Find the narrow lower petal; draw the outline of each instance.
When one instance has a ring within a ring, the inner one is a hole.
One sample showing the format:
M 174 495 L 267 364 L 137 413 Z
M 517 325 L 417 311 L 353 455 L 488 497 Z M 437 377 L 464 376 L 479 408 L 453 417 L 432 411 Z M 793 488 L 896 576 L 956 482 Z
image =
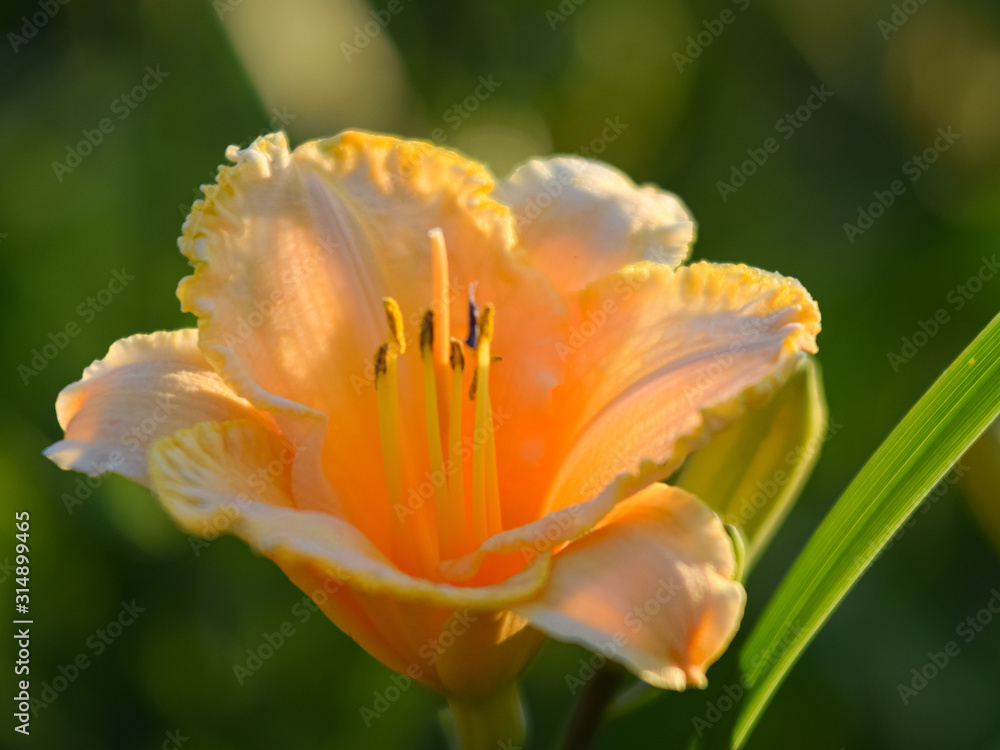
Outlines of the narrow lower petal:
M 548 569 L 548 556 L 508 580 L 493 586 L 468 588 L 412 577 L 394 567 L 362 533 L 351 524 L 333 515 L 296 508 L 297 503 L 289 496 L 289 457 L 282 454 L 284 443 L 258 425 L 245 421 L 218 424 L 204 423 L 159 440 L 150 453 L 151 488 L 174 519 L 192 535 L 215 536 L 221 531 L 237 535 L 287 570 L 308 563 L 319 567 L 324 573 L 348 582 L 351 588 L 368 594 L 382 595 L 449 608 L 501 609 L 532 594 L 541 587 Z
M 508 178 L 498 183 L 494 194 L 513 211 L 520 244 L 531 254 L 534 264 L 548 276 L 560 291 L 575 291 L 633 262 L 648 260 L 675 267 L 687 258 L 695 233 L 695 224 L 687 209 L 677 196 L 651 185 L 637 186 L 628 176 L 604 163 L 574 156 L 561 156 L 547 159 L 534 159 L 516 168 Z
M 619 504 L 592 533 L 556 554 L 547 585 L 533 601 L 515 606 L 514 610 L 556 639 L 578 643 L 628 667 L 637 676 L 656 687 L 678 690 L 706 685 L 705 671 L 728 646 L 741 621 L 746 593 L 734 579 L 735 565 L 732 544 L 717 516 L 693 496 L 679 489 L 657 483 Z
M 82 379 L 62 390 L 56 402 L 57 418 L 65 433 L 64 439 L 48 447 L 43 453 L 61 467 L 96 475 L 108 472 L 118 473 L 142 484 L 148 484 L 147 451 L 160 438 L 203 421 L 249 419 L 273 428 L 273 420 L 232 391 L 217 374 L 197 346 L 197 331 L 191 328 L 178 331 L 136 335 L 120 340 L 113 345 L 104 359 L 96 361 L 84 371 Z

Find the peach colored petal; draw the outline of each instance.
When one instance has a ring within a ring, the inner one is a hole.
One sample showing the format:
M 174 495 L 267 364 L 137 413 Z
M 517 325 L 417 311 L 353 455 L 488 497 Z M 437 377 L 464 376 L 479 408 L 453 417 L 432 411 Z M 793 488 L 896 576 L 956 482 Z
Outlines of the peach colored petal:
M 725 649 L 739 626 L 746 597 L 742 585 L 732 580 L 736 570 L 732 544 L 717 516 L 693 496 L 676 488 L 656 483 L 618 505 L 593 532 L 556 554 L 548 583 L 533 601 L 517 605 L 514 610 L 556 639 L 578 643 L 623 664 L 643 680 L 657 687 L 678 690 L 706 685 L 705 671 Z
M 548 405 L 550 389 L 560 381 L 561 365 L 554 350 L 565 310 L 554 289 L 515 245 L 511 213 L 491 198 L 492 178 L 481 166 L 430 144 L 348 131 L 333 138 L 304 143 L 290 153 L 283 133 L 262 137 L 245 149 L 226 152 L 236 164 L 220 169 L 217 185 L 208 186 L 186 223 L 180 246 L 196 270 L 177 290 L 184 308 L 199 316 L 200 346 L 232 388 L 262 409 L 271 409 L 285 433 L 294 432 L 284 412 L 291 401 L 309 408 L 291 417 L 298 421 L 323 415 L 330 420 L 321 445 L 313 438 L 304 453 L 324 466 L 325 474 L 349 520 L 371 536 L 366 508 L 387 501 L 382 476 L 372 362 L 374 351 L 387 337 L 381 298 L 393 296 L 402 307 L 408 339 L 416 339 L 421 316 L 432 300 L 429 229 L 441 227 L 446 242 L 453 289 L 452 333 L 464 339 L 468 317 L 465 308 L 469 284 L 478 281 L 478 299 L 495 304 L 498 322 L 494 350 L 505 359 L 492 380 L 495 406 L 510 416 L 498 441 L 500 473 L 516 477 L 520 465 L 540 458 L 522 445 L 537 432 L 538 416 Z M 423 434 L 423 390 L 413 356 L 400 362 L 404 434 Z M 426 457 L 417 452 L 412 467 L 406 467 L 408 486 L 419 485 Z M 321 497 L 328 492 L 316 482 L 296 490 L 296 497 Z M 326 498 L 311 507 L 330 508 L 336 501 Z
M 630 263 L 648 259 L 674 268 L 687 258 L 695 233 L 695 224 L 686 207 L 677 196 L 652 185 L 637 186 L 627 175 L 602 162 L 571 156 L 559 156 L 546 159 L 533 159 L 515 169 L 508 178 L 498 183 L 494 194 L 513 211 L 520 243 L 532 256 L 533 261 L 561 291 L 575 291 Z
M 505 605 L 532 595 L 543 584 L 548 568 L 548 558 L 497 586 L 464 588 L 412 578 L 396 569 L 355 528 L 332 516 L 293 508 L 285 442 L 252 422 L 231 422 L 223 424 L 204 423 L 157 442 L 151 457 L 152 488 L 168 512 L 188 532 L 206 536 L 233 532 L 275 561 L 338 627 L 384 664 L 443 693 L 465 697 L 487 695 L 516 676 L 541 643 L 542 636 L 529 628 L 526 620 L 503 609 Z M 477 669 L 467 668 L 473 658 Z
M 147 485 L 147 452 L 158 438 L 206 420 L 252 419 L 272 428 L 274 420 L 231 391 L 213 369 L 197 346 L 197 330 L 184 330 L 135 335 L 115 342 L 103 360 L 96 361 L 85 370 L 81 380 L 62 389 L 56 403 L 57 416 L 66 438 L 48 447 L 43 453 L 61 467 L 95 475 L 112 471 Z
M 449 608 L 501 609 L 537 591 L 543 585 L 549 562 L 547 556 L 506 581 L 493 586 L 466 588 L 412 577 L 394 567 L 356 527 L 333 515 L 294 508 L 287 473 L 279 470 L 289 462 L 281 456 L 281 440 L 253 422 L 240 421 L 215 424 L 203 423 L 161 439 L 150 451 L 151 487 L 171 516 L 192 535 L 213 536 L 221 531 L 237 535 L 284 568 L 306 564 L 318 566 L 322 573 L 347 582 L 356 591 Z
M 566 384 L 555 393 L 555 421 L 562 433 L 561 466 L 549 492 L 548 508 L 561 508 L 593 498 L 621 475 L 663 479 L 683 458 L 680 441 L 720 428 L 745 408 L 744 395 L 767 396 L 787 375 L 794 360 L 804 352 L 815 352 L 820 323 L 818 306 L 797 280 L 739 265 L 700 263 L 674 271 L 654 263 L 635 264 L 587 288 L 581 295 L 576 320 L 581 332 L 586 321 L 591 322 L 592 336 L 561 347 L 567 366 Z
M 547 502 L 536 509 L 526 499 L 514 508 L 523 512 L 515 526 L 488 539 L 475 554 L 444 564 L 445 574 L 458 580 L 471 577 L 493 557 L 513 557 L 525 562 L 582 535 L 602 519 L 616 503 L 676 470 L 686 455 L 751 406 L 762 404 L 789 374 L 802 352 L 813 352 L 820 322 L 817 305 L 796 280 L 746 267 L 701 263 L 673 270 L 657 264 L 641 262 L 588 287 L 580 296 L 569 338 L 559 346 L 567 364 L 566 383 L 556 390 L 546 458 L 530 481 L 547 484 Z

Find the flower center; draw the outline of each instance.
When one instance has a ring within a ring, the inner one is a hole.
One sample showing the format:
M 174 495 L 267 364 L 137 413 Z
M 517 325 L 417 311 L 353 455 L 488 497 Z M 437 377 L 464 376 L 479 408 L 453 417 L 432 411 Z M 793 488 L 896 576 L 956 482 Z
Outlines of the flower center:
M 464 459 L 469 458 L 468 442 L 463 436 L 464 372 L 466 361 L 462 341 L 450 336 L 448 261 L 442 230 L 431 230 L 433 302 L 423 316 L 419 339 L 429 475 L 433 480 L 433 519 L 412 509 L 411 497 L 422 497 L 404 487 L 404 457 L 421 455 L 415 442 L 423 438 L 402 433 L 400 415 L 398 360 L 406 351 L 402 311 L 394 298 L 383 298 L 390 339 L 379 347 L 375 355 L 375 381 L 380 436 L 389 507 L 376 510 L 392 532 L 380 541 L 390 548 L 385 553 L 409 570 L 421 569 L 433 576 L 440 560 L 456 558 L 477 548 L 486 538 L 502 530 L 495 445 L 489 387 L 495 308 L 488 303 L 480 313 L 469 295 L 469 337 L 463 344 L 472 350 L 474 371 L 468 398 L 473 404 L 474 423 L 471 444 L 471 480 L 466 493 Z M 446 440 L 442 433 L 442 424 L 447 426 Z

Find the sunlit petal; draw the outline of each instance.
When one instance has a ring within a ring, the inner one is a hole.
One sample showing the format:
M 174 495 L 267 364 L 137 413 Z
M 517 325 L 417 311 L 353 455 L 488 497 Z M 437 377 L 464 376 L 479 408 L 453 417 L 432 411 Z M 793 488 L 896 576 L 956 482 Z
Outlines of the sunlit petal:
M 563 321 L 563 306 L 551 285 L 515 247 L 510 212 L 491 198 L 492 179 L 482 166 L 429 144 L 350 131 L 334 138 L 307 142 L 290 152 L 284 134 L 272 134 L 228 155 L 236 164 L 220 169 L 217 185 L 205 187 L 206 199 L 195 204 L 179 244 L 196 269 L 178 288 L 183 307 L 199 316 L 200 346 L 230 385 L 261 409 L 274 410 L 284 432 L 295 432 L 289 422 L 320 414 L 329 419 L 322 445 L 322 462 L 327 479 L 351 520 L 364 529 L 366 509 L 373 503 L 386 503 L 381 469 L 372 355 L 386 336 L 382 297 L 394 297 L 403 311 L 406 337 L 417 338 L 422 314 L 432 299 L 432 262 L 428 231 L 439 227 L 446 241 L 451 278 L 452 334 L 464 340 L 468 333 L 465 309 L 470 284 L 477 283 L 477 296 L 494 304 L 498 318 L 495 351 L 505 359 L 493 380 L 495 405 L 510 416 L 497 442 L 514 447 L 500 450 L 501 470 L 517 477 L 517 466 L 538 457 L 520 449 L 536 426 L 562 370 L 554 345 Z M 402 368 L 402 415 L 406 430 L 422 430 L 424 396 L 419 375 Z M 309 407 L 287 416 L 291 403 Z M 319 459 L 317 442 L 308 455 Z
M 80 471 L 93 475 L 114 472 L 147 485 L 147 452 L 157 439 L 206 420 L 252 419 L 273 428 L 273 419 L 231 391 L 213 369 L 197 346 L 197 330 L 185 329 L 177 331 L 135 335 L 116 342 L 102 360 L 98 360 L 85 370 L 81 380 L 63 389 L 56 403 L 57 418 L 65 433 L 64 439 L 47 448 L 45 454 L 62 468 Z
M 545 272 L 558 288 L 565 291 L 575 291 L 630 263 L 648 259 L 674 268 L 687 258 L 695 233 L 695 224 L 684 204 L 673 194 L 651 185 L 637 186 L 625 174 L 602 162 L 571 156 L 561 156 L 547 159 L 534 159 L 516 168 L 508 178 L 498 183 L 495 193 L 499 200 L 510 207 L 515 216 L 520 244 L 529 251 L 536 266 Z
M 657 484 L 619 504 L 592 533 L 568 546 L 555 557 L 548 583 L 537 599 L 514 608 L 539 628 L 558 639 L 579 643 L 627 666 L 642 679 L 658 687 L 681 690 L 688 686 L 705 687 L 705 670 L 725 649 L 740 623 L 745 599 L 743 587 L 732 580 L 735 572 L 732 544 L 717 516 L 695 498 L 679 489 Z
M 549 564 L 546 559 L 497 586 L 465 588 L 412 577 L 396 569 L 354 526 L 332 515 L 296 509 L 289 493 L 287 472 L 279 471 L 292 461 L 280 439 L 252 422 L 231 422 L 219 424 L 203 423 L 160 440 L 150 453 L 151 487 L 177 522 L 193 534 L 211 536 L 219 533 L 220 519 L 229 518 L 222 530 L 237 535 L 283 566 L 311 562 L 360 591 L 446 607 L 501 608 L 530 594 L 542 585 Z

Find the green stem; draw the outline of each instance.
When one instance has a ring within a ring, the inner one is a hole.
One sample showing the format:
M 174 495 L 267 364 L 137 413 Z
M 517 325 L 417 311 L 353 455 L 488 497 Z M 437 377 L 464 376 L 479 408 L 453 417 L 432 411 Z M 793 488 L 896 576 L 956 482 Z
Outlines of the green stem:
M 616 664 L 609 662 L 599 669 L 584 689 L 574 711 L 562 745 L 563 750 L 587 750 L 603 718 L 606 707 L 613 697 L 625 674 L 624 670 Z
M 471 702 L 449 699 L 452 727 L 457 750 L 499 750 L 503 748 L 518 748 L 525 742 L 526 734 L 525 714 L 517 684 L 513 683 L 485 701 Z

